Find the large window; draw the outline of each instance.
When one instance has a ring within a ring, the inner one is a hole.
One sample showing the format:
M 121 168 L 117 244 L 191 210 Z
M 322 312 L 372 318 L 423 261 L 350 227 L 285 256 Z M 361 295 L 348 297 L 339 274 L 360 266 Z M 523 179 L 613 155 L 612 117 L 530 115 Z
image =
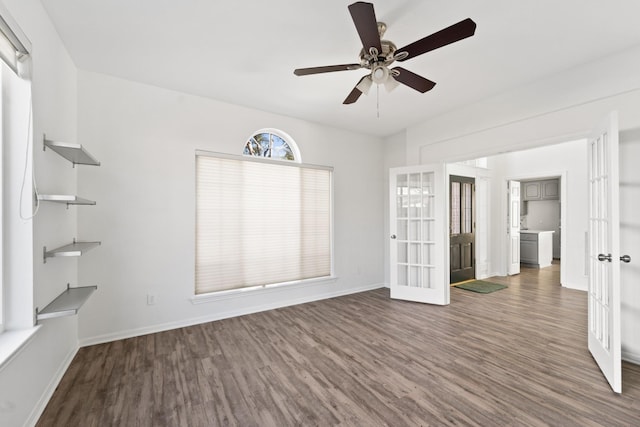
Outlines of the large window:
M 332 276 L 331 234 L 332 168 L 269 160 L 258 157 L 221 155 L 199 151 L 196 155 L 197 186 L 196 191 L 196 295 L 234 289 L 272 285 Z

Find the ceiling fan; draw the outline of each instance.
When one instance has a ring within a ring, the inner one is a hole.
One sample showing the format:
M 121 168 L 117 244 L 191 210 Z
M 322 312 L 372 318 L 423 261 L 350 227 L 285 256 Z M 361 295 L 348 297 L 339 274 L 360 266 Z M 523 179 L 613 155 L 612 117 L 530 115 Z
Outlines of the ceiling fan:
M 377 21 L 373 4 L 365 2 L 355 2 L 348 7 L 363 46 L 359 56 L 361 62 L 357 63 L 296 69 L 293 74 L 300 76 L 338 71 L 355 70 L 363 68 L 370 70 L 370 73 L 362 78 L 343 102 L 343 104 L 351 104 L 357 101 L 362 93 L 367 93 L 373 83 L 383 84 L 389 92 L 401 83 L 423 93 L 432 89 L 436 83 L 400 67 L 388 68 L 395 61 L 401 62 L 474 35 L 476 25 L 474 21 L 468 18 L 414 42 L 399 49 L 391 42 L 382 38 L 386 30 L 386 24 Z

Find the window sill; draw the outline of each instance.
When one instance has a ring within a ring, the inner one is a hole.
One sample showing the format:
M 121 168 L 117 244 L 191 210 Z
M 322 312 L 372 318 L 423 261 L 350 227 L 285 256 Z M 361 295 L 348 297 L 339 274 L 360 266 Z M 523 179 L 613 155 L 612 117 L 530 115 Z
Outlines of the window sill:
M 328 276 L 320 278 L 268 285 L 214 292 L 205 294 L 195 295 L 189 299 L 191 299 L 192 304 L 199 304 L 211 302 L 220 301 L 250 296 L 261 295 L 276 292 L 281 292 L 285 290 L 296 289 L 308 286 L 316 286 L 319 284 L 324 284 L 333 283 L 337 280 L 337 276 Z
M 25 329 L 15 330 L 10 330 L 0 333 L 0 371 L 8 364 L 33 337 L 40 328 L 40 326 L 33 326 L 35 327 Z

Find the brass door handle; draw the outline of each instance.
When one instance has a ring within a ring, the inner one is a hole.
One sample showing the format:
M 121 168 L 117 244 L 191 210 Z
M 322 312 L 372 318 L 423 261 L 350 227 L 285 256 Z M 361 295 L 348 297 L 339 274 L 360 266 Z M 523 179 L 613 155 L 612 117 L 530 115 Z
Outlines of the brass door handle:
M 620 257 L 620 261 L 624 262 L 625 263 L 630 263 L 631 259 L 632 258 L 628 255 L 624 255 Z

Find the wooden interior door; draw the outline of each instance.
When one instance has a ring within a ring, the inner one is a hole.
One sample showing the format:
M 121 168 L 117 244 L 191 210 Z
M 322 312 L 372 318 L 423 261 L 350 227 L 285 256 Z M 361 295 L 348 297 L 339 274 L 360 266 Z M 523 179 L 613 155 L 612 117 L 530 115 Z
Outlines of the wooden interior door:
M 445 256 L 446 244 L 446 178 L 444 172 L 444 165 L 426 165 L 390 169 L 390 176 L 390 289 L 390 298 L 443 305 L 449 304 L 450 294 Z
M 475 278 L 475 178 L 451 175 L 449 180 L 450 198 L 449 209 L 450 231 L 450 283 L 457 283 Z
M 622 388 L 621 363 L 620 277 L 619 224 L 619 182 L 618 159 L 618 135 L 617 114 L 612 113 L 602 125 L 596 129 L 588 144 L 589 232 L 588 256 L 589 264 L 588 309 L 588 348 L 615 393 L 621 393 Z

